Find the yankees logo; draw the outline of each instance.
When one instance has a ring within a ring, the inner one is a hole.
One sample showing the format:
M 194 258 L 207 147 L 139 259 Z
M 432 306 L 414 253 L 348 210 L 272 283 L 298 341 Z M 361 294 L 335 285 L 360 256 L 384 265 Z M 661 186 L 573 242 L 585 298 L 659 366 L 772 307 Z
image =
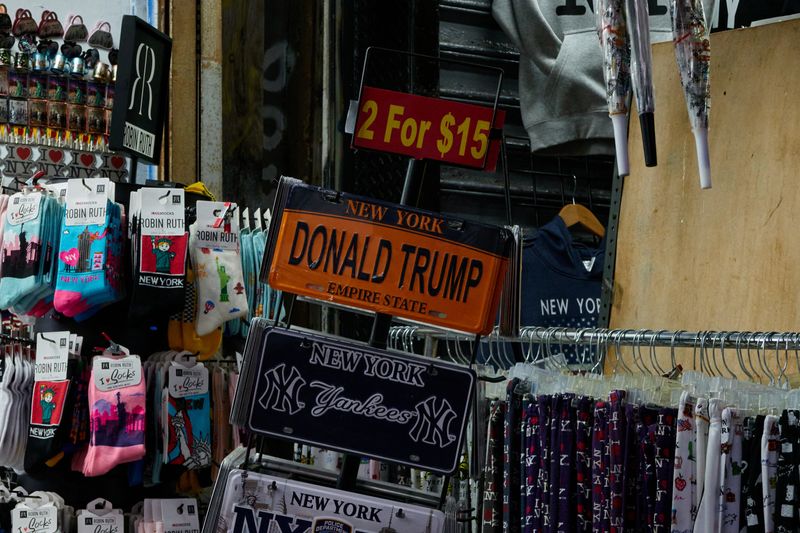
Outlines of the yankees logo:
M 271 409 L 281 412 L 287 412 L 293 415 L 300 411 L 305 407 L 305 403 L 301 402 L 299 394 L 307 382 L 300 375 L 296 368 L 292 367 L 287 376 L 286 366 L 282 363 L 264 374 L 267 384 L 267 388 L 260 398 L 259 403 L 264 409 Z
M 135 63 L 136 76 L 131 89 L 131 100 L 128 110 L 133 110 L 136 103 L 138 90 L 138 114 L 142 115 L 144 105 L 145 91 L 147 91 L 147 105 L 146 107 L 148 120 L 152 120 L 152 110 L 153 92 L 151 84 L 155 74 L 156 67 L 155 53 L 153 48 L 144 43 L 140 43 L 137 49 Z
M 437 408 L 437 397 L 432 396 L 416 405 L 417 419 L 408 435 L 416 442 L 422 441 L 424 443 L 446 447 L 458 438 L 450 432 L 449 427 L 452 421 L 457 415 L 447 400 L 443 399 Z

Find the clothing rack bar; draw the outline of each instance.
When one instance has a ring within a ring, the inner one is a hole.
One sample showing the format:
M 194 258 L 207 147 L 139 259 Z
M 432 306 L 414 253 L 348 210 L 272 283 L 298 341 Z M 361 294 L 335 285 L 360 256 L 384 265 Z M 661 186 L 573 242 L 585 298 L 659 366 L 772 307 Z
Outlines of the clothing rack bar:
M 499 335 L 497 328 L 482 340 L 489 342 L 516 342 L 542 344 L 548 342 L 552 344 L 613 345 L 658 347 L 709 348 L 722 346 L 732 348 L 789 349 L 800 350 L 800 332 L 773 332 L 650 330 L 645 329 L 557 328 L 532 327 L 522 329 L 519 336 L 511 337 Z M 411 335 L 419 339 L 429 337 L 447 340 L 468 341 L 474 340 L 472 336 L 424 326 L 394 326 L 390 332 L 390 341 L 398 336 Z

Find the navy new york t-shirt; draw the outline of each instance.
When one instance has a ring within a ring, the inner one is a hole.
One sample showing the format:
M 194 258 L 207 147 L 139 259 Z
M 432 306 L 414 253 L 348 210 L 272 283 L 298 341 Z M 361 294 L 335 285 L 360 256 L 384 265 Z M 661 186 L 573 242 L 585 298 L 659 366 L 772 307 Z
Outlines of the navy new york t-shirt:
M 585 328 L 595 328 L 599 314 L 605 243 L 605 239 L 595 248 L 574 241 L 572 235 L 561 218 L 557 216 L 539 229 L 535 236 L 525 240 L 523 251 L 521 320 L 522 326 Z M 582 347 L 577 353 L 573 347 L 551 345 L 553 353 L 563 352 L 571 364 L 580 363 L 582 354 L 589 360 L 590 347 Z

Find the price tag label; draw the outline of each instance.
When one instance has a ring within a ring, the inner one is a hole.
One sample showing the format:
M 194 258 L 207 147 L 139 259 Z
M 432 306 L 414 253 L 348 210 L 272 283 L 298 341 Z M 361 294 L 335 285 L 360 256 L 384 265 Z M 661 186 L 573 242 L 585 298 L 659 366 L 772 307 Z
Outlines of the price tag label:
M 130 355 L 118 358 L 103 356 L 98 356 L 93 358 L 93 374 L 95 383 L 99 390 L 104 391 L 110 391 L 120 389 L 140 383 L 142 378 L 141 367 L 141 361 L 138 355 Z
M 68 344 L 70 332 L 65 331 L 63 332 L 51 332 L 41 333 L 37 334 L 36 348 L 35 371 L 35 381 L 62 381 L 67 379 L 67 366 L 69 354 Z
M 495 113 L 493 108 L 392 91 L 365 86 L 362 90 L 352 142 L 353 147 L 370 149 L 407 155 L 419 159 L 435 160 L 457 165 L 490 170 L 495 169 L 499 148 L 499 141 L 489 141 L 494 117 L 494 128 L 502 128 L 505 115 L 501 110 Z
M 37 508 L 30 508 L 24 505 L 16 507 L 12 512 L 12 527 L 13 531 L 27 533 L 55 533 L 58 529 L 58 513 L 56 508 L 51 504 L 46 504 Z
M 184 189 L 143 188 L 139 192 L 141 196 L 141 211 L 140 222 L 142 235 L 152 236 L 181 235 L 184 231 Z
M 194 499 L 166 499 L 160 500 L 161 506 L 161 514 L 164 533 L 199 533 L 199 521 L 197 501 Z
M 92 178 L 90 179 L 72 179 L 67 182 L 65 226 L 99 225 L 105 223 L 110 181 L 106 178 Z
M 7 210 L 7 220 L 10 225 L 19 225 L 37 218 L 39 213 L 42 197 L 41 193 L 35 192 L 28 194 L 17 193 L 11 196 L 9 200 L 9 206 Z
M 181 366 L 177 364 L 172 364 L 169 369 L 169 392 L 172 397 L 177 398 L 181 398 L 204 394 L 208 392 L 208 371 L 202 364 L 198 364 L 193 367 L 187 368 Z
M 77 519 L 78 525 L 78 533 L 124 533 L 124 517 L 121 509 L 114 509 L 111 503 L 105 500 L 98 498 L 88 504 L 87 509 L 78 511 Z
M 239 250 L 239 225 L 238 221 L 237 204 L 229 202 L 198 201 L 196 205 L 197 219 L 194 239 L 194 246 L 205 248 L 215 248 L 233 250 Z

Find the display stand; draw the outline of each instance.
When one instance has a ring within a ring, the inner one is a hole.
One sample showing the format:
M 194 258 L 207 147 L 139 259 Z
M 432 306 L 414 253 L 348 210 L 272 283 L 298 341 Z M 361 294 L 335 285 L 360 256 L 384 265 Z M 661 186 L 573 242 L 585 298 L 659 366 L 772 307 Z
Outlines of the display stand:
M 471 107 L 478 110 L 483 109 L 491 120 L 482 120 L 487 127 L 484 133 L 483 145 L 466 147 L 467 135 L 463 132 L 461 147 L 453 152 L 452 136 L 446 150 L 440 145 L 441 159 L 455 159 L 465 154 L 473 156 L 474 161 L 466 161 L 466 165 L 483 169 L 489 164 L 495 164 L 500 157 L 506 185 L 506 199 L 507 219 L 510 223 L 510 197 L 509 178 L 502 133 L 502 128 L 488 127 L 493 124 L 497 124 L 496 119 L 504 116 L 498 109 L 498 105 L 503 74 L 501 70 L 471 63 L 454 61 L 459 64 L 486 71 L 497 77 L 497 84 L 492 108 Z M 426 165 L 420 161 L 431 158 L 424 151 L 423 144 L 424 126 L 420 126 L 420 135 L 416 139 L 416 147 L 422 150 L 418 153 L 409 152 L 409 143 L 394 148 L 386 147 L 381 150 L 393 153 L 399 153 L 409 156 L 399 205 L 417 207 L 425 175 Z M 379 58 L 388 54 L 401 56 L 412 64 L 412 73 L 418 62 L 433 64 L 437 69 L 441 60 L 435 57 L 380 48 L 369 48 L 366 53 L 359 91 L 359 101 L 353 102 L 347 127 L 353 132 L 357 122 L 354 115 L 360 109 L 366 89 L 389 92 L 390 88 L 372 79 L 370 66 Z M 370 346 L 382 349 L 386 348 L 393 316 L 379 312 L 374 314 L 369 342 Z M 356 486 L 360 459 L 358 455 L 345 454 L 341 472 L 337 479 L 336 488 L 344 490 L 353 490 Z M 412 81 L 406 93 L 391 92 L 397 97 L 424 97 L 428 112 L 438 89 L 426 90 L 416 87 Z M 287 310 L 286 327 L 290 329 L 292 322 L 292 309 L 297 296 L 284 291 L 285 297 L 278 305 L 285 303 Z M 449 486 L 449 476 L 445 476 L 439 506 L 443 506 Z M 469 115 L 460 123 L 465 130 L 471 127 L 477 128 L 478 120 L 471 123 Z M 472 357 L 473 364 L 477 354 L 480 335 L 476 335 Z M 472 132 L 472 140 L 481 140 L 481 131 L 475 128 Z M 364 149 L 358 143 L 354 133 L 352 147 L 356 149 Z M 424 124 L 421 118 L 412 125 L 416 136 L 418 124 Z M 398 105 L 393 107 L 403 109 L 413 116 L 413 110 Z M 404 124 L 403 131 L 407 133 L 412 127 Z M 444 105 L 448 101 L 436 99 Z M 459 162 L 445 161 L 451 165 Z M 458 102 L 451 105 L 465 106 Z M 420 99 L 412 102 L 419 105 Z M 253 443 L 249 442 L 248 452 Z

